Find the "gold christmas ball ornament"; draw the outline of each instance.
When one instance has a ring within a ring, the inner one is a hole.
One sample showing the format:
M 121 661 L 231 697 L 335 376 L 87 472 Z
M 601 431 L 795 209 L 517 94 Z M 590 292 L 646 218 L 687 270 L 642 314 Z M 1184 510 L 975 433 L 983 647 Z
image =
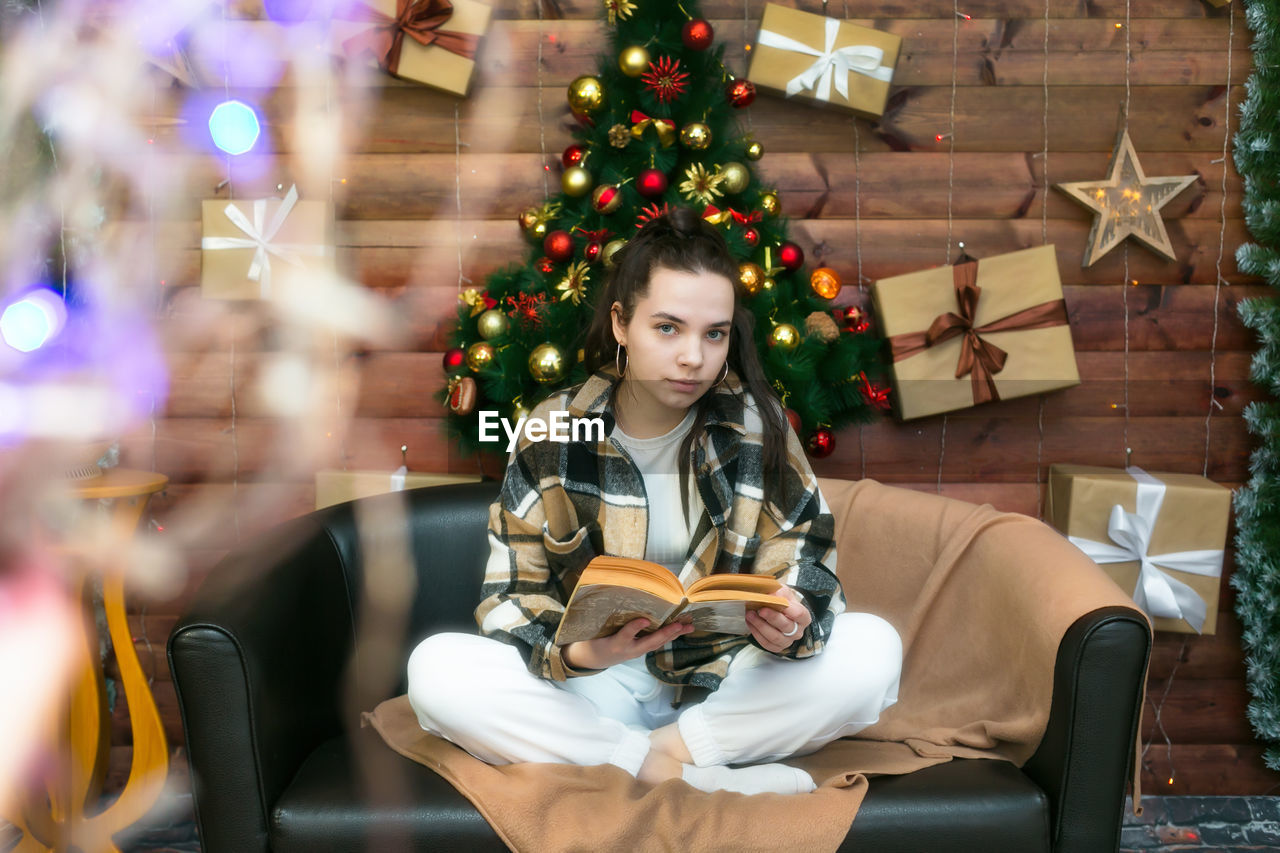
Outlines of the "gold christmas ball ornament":
M 527 419 L 530 415 L 530 410 L 522 404 L 516 404 L 513 409 L 512 416 L 513 421 L 518 423 L 521 419 Z
M 568 102 L 574 112 L 582 114 L 590 114 L 600 109 L 604 102 L 604 90 L 600 80 L 594 76 L 584 75 L 573 80 L 568 86 L 567 95 Z
M 780 209 L 780 204 L 776 192 L 766 192 L 761 195 L 759 201 L 759 206 L 763 211 L 772 216 L 776 216 Z
M 800 336 L 798 330 L 791 324 L 783 323 L 775 326 L 770 333 L 769 340 L 769 346 L 785 352 L 792 352 L 800 342 Z
M 619 238 L 610 241 L 604 245 L 601 254 L 601 259 L 606 267 L 612 267 L 614 263 L 614 256 L 619 250 L 625 246 L 627 241 Z
M 810 275 L 810 286 L 814 293 L 825 299 L 833 299 L 839 294 L 841 287 L 841 279 L 834 269 L 821 267 L 812 271 Z
M 591 191 L 594 183 L 593 177 L 587 169 L 581 166 L 574 166 L 566 169 L 562 175 L 562 189 L 567 196 L 574 197 L 582 197 Z
M 528 207 L 518 215 L 518 222 L 522 230 L 527 233 L 541 220 L 541 213 L 539 207 Z
M 719 171 L 720 186 L 726 194 L 737 194 L 746 189 L 750 181 L 750 172 L 743 164 L 735 162 L 726 163 Z
M 543 384 L 555 383 L 563 379 L 566 371 L 566 361 L 563 352 L 552 343 L 543 343 L 534 348 L 529 357 L 528 366 L 531 374 L 536 381 Z
M 479 372 L 488 367 L 492 364 L 495 356 L 495 351 L 492 345 L 485 341 L 479 341 L 470 345 L 467 350 L 466 361 L 469 368 L 475 372 Z
M 646 71 L 651 59 L 649 52 L 643 46 L 633 46 L 623 49 L 619 56 L 619 67 L 623 74 L 633 78 L 638 77 Z
M 744 262 L 739 265 L 739 279 L 748 295 L 754 295 L 759 292 L 765 279 L 765 273 L 760 266 L 752 262 Z
M 712 139 L 711 130 L 705 123 L 695 122 L 684 126 L 680 132 L 680 140 L 682 144 L 693 150 L 703 150 L 709 147 Z
M 488 309 L 480 315 L 477 322 L 478 331 L 481 337 L 487 340 L 504 335 L 508 332 L 510 324 L 508 316 L 498 309 Z
M 745 148 L 745 155 L 748 160 L 757 161 L 762 158 L 764 151 L 763 146 L 758 142 L 753 141 Z

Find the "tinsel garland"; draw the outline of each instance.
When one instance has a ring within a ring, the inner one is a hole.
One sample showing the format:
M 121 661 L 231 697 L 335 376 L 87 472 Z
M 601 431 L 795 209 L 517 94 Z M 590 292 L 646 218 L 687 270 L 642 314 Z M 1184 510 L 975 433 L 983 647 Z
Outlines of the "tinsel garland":
M 1280 771 L 1280 405 L 1275 398 L 1280 398 L 1280 298 L 1270 295 L 1242 301 L 1238 310 L 1243 323 L 1258 332 L 1260 346 L 1251 364 L 1251 380 L 1269 391 L 1273 399 L 1250 403 L 1243 415 L 1258 443 L 1251 456 L 1249 482 L 1236 492 L 1234 503 L 1238 532 L 1235 538 L 1236 566 L 1230 582 L 1237 592 L 1235 611 L 1242 624 L 1248 686 L 1252 697 L 1247 714 L 1256 736 L 1265 746 L 1265 766 Z M 1242 245 L 1235 254 L 1240 271 L 1262 277 L 1272 288 L 1280 288 L 1280 0 L 1248 0 L 1245 19 L 1253 34 L 1254 71 L 1246 84 L 1246 97 L 1241 109 L 1239 129 L 1234 139 L 1234 158 L 1245 187 L 1243 203 L 1247 227 L 1256 242 Z

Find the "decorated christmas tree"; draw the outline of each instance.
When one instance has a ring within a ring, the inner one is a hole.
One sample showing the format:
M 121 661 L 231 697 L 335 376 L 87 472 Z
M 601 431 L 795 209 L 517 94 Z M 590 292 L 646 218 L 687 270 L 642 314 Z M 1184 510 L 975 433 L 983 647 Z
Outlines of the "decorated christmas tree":
M 755 99 L 755 86 L 726 69 L 712 29 L 693 2 L 605 0 L 609 53 L 599 58 L 599 72 L 573 80 L 566 96 L 575 119 L 575 142 L 563 152 L 562 192 L 521 213 L 518 224 L 531 244 L 527 262 L 491 274 L 483 287 L 464 292 L 445 365 L 448 386 L 440 395 L 449 408 L 448 425 L 465 452 L 504 445 L 478 443 L 478 411 L 492 411 L 515 422 L 549 393 L 587 378 L 580 352 L 595 298 L 608 275 L 611 257 L 645 221 L 679 205 L 691 208 L 720 228 L 740 267 L 740 280 L 756 320 L 755 338 L 766 372 L 802 441 L 816 457 L 832 451 L 836 428 L 871 419 L 888 406 L 878 361 L 879 343 L 860 307 L 835 307 L 842 283 L 833 269 L 807 269 L 802 248 L 789 240 L 777 193 L 754 170 L 763 146 L 741 132 L 736 116 Z

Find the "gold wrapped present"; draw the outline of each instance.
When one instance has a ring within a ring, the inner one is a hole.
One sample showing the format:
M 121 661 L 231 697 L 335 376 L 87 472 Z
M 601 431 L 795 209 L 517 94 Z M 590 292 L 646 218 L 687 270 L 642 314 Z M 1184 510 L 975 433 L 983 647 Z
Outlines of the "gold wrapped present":
M 953 266 L 944 266 L 880 280 L 873 285 L 873 302 L 891 349 L 895 415 L 904 420 L 970 407 L 984 402 L 1029 395 L 1076 385 L 1079 379 L 1054 248 L 1048 245 Z
M 1231 502 L 1231 491 L 1197 474 L 1148 473 L 1137 467 L 1121 469 L 1055 463 L 1050 467 L 1046 519 L 1100 565 L 1151 618 L 1155 630 L 1208 634 L 1215 633 L 1220 583 Z
M 380 67 L 392 75 L 460 96 L 468 93 L 475 66 L 475 57 L 481 38 L 488 29 L 491 7 L 474 0 L 360 0 L 348 11 L 340 12 L 331 22 L 331 49 L 340 55 Z
M 747 76 L 758 86 L 817 103 L 841 106 L 867 118 L 879 118 L 884 112 L 893 72 L 901 46 L 901 38 L 897 35 L 770 3 L 766 4 Z
M 201 279 L 202 295 L 207 298 L 234 300 L 269 298 L 273 268 L 284 266 L 299 269 L 325 270 L 331 268 L 333 256 L 333 207 L 328 201 L 299 201 L 296 187 L 291 187 L 284 199 L 263 199 L 239 201 L 207 200 L 202 201 L 202 247 Z
M 480 482 L 482 477 L 474 475 L 409 472 L 402 469 L 393 472 L 321 470 L 315 473 L 316 509 L 368 496 L 430 486 Z

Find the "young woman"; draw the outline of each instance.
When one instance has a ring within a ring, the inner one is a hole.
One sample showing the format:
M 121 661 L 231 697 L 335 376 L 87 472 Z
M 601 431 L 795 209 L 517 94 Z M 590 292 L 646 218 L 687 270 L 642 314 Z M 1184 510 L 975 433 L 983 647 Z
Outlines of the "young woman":
M 476 616 L 482 636 L 449 633 L 429 637 L 415 649 L 408 664 L 409 696 L 421 726 L 493 764 L 529 761 L 617 765 L 646 783 L 679 778 L 702 790 L 795 793 L 812 791 L 815 783 L 803 772 L 772 761 L 809 752 L 872 724 L 897 698 L 902 649 L 896 630 L 874 614 L 848 613 L 836 572 L 832 516 L 799 444 L 766 380 L 753 344 L 753 319 L 737 283 L 737 265 L 717 231 L 690 210 L 680 209 L 646 224 L 619 253 L 599 302 L 585 347 L 591 379 L 538 405 L 530 417 L 601 418 L 607 431 L 604 441 L 521 441 L 512 454 L 489 524 L 491 551 Z M 579 572 L 597 554 L 639 557 L 663 564 L 686 582 L 715 571 L 771 574 L 790 606 L 749 615 L 750 635 L 697 634 L 685 623 L 646 632 L 646 619 L 636 619 L 611 636 L 559 647 L 552 641 Z

